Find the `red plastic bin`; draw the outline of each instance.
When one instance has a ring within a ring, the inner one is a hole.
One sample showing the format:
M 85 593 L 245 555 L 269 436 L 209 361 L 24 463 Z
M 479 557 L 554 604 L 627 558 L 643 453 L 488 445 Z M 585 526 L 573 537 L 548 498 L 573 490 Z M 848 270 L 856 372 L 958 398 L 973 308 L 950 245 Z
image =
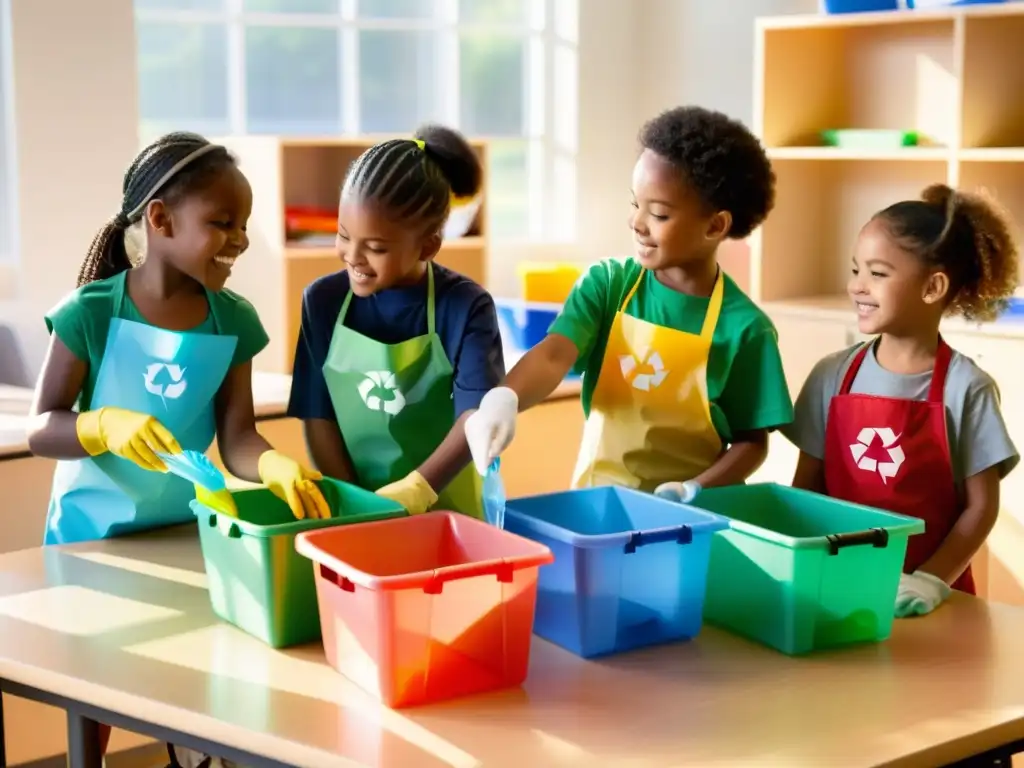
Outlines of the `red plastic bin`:
M 296 537 L 296 551 L 317 563 L 316 584 L 325 653 L 331 666 L 391 708 L 408 707 L 521 684 L 527 676 L 539 568 L 555 559 L 547 547 L 457 513 L 435 512 L 423 515 L 305 532 Z

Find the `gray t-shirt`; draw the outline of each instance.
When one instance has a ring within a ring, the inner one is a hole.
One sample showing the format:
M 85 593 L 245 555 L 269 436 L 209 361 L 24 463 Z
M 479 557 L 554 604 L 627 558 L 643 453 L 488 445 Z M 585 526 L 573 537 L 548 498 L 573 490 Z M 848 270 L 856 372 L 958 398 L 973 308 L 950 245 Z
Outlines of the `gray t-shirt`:
M 969 358 L 953 350 L 944 390 L 944 401 L 955 482 L 962 491 L 963 480 L 994 466 L 999 466 L 1000 478 L 1004 477 L 1019 463 L 1019 455 L 1009 435 L 1000 410 L 1000 395 L 995 381 Z M 795 404 L 794 421 L 780 431 L 801 451 L 819 459 L 824 459 L 825 431 L 831 398 L 839 392 L 844 376 L 861 344 L 828 356 L 818 362 L 807 379 Z M 851 393 L 926 401 L 932 373 L 898 374 L 882 368 L 877 361 L 872 343 L 851 386 Z

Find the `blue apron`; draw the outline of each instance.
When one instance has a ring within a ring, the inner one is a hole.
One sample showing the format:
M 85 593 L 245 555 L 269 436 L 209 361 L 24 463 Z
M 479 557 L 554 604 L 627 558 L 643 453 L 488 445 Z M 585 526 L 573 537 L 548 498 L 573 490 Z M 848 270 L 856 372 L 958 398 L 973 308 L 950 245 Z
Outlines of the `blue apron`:
M 125 294 L 123 278 L 113 295 L 114 310 L 91 402 L 80 406 L 94 410 L 104 406 L 114 406 L 152 415 L 169 429 L 184 450 L 207 451 L 216 435 L 214 399 L 232 363 L 238 338 L 215 334 L 219 324 L 211 301 L 209 317 L 200 328 L 214 333 L 169 331 L 122 317 L 127 312 L 139 315 Z M 143 530 L 189 522 L 194 519 L 189 504 L 195 497 L 194 485 L 179 477 L 142 469 L 128 460 L 107 452 L 96 457 L 57 462 L 48 512 L 44 544 L 64 544 L 115 537 Z

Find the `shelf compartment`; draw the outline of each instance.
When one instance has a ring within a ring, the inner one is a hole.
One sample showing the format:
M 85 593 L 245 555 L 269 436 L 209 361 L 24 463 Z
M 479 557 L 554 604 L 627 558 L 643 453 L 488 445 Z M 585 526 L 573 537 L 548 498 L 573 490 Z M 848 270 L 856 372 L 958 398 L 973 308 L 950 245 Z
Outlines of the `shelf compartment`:
M 946 161 L 909 161 L 867 160 L 844 163 L 815 160 L 777 160 L 772 163 L 777 176 L 776 205 L 760 232 L 760 301 L 771 302 L 844 294 L 850 271 L 850 262 L 859 232 L 876 212 L 893 203 L 906 199 L 916 199 L 928 184 L 948 181 L 949 165 Z
M 888 150 L 877 149 L 867 150 L 860 150 L 823 146 L 793 146 L 789 147 L 777 147 L 766 149 L 771 160 L 820 160 L 843 161 L 872 160 L 921 161 L 948 160 L 952 155 L 952 151 L 944 147 L 910 147 Z
M 760 134 L 768 147 L 815 147 L 822 144 L 820 131 L 839 128 L 917 130 L 924 145 L 955 146 L 959 89 L 955 63 L 955 22 L 950 19 L 910 21 L 897 25 L 859 26 L 829 26 L 798 28 L 761 28 L 761 67 L 763 102 L 760 109 Z
M 332 211 L 337 211 L 342 186 L 348 170 L 358 157 L 373 144 L 374 140 L 354 141 L 338 140 L 330 143 L 291 140 L 282 145 L 283 158 L 282 171 L 284 207 L 308 207 Z M 466 236 L 482 236 L 486 202 L 482 205 Z M 485 161 L 483 146 L 474 146 L 483 163 Z
M 962 147 L 1024 147 L 1024 44 L 1024 15 L 996 17 L 967 17 L 965 27 Z

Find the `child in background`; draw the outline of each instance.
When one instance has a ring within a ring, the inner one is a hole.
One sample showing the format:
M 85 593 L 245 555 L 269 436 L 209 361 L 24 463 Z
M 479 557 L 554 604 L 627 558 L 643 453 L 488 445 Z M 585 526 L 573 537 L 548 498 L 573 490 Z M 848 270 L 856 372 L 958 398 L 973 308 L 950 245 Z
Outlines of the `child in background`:
M 769 319 L 718 266 L 717 251 L 723 240 L 745 238 L 766 218 L 774 203 L 774 174 L 762 146 L 743 125 L 721 114 L 693 106 L 669 110 L 644 125 L 639 136 L 643 150 L 633 170 L 630 223 L 636 246 L 635 257 L 598 261 L 578 282 L 544 340 L 526 354 L 509 373 L 505 386 L 489 391 L 465 428 L 480 473 L 512 442 L 517 412 L 542 402 L 573 368 L 583 374 L 582 405 L 587 419 L 572 486 L 622 485 L 689 502 L 704 487 L 741 483 L 764 461 L 769 430 L 790 422 L 792 406 L 782 368 L 775 329 Z
M 246 224 L 252 206 L 251 188 L 226 149 L 191 133 L 173 133 L 145 148 L 125 172 L 120 212 L 95 237 L 78 276 L 79 287 L 46 316 L 51 341 L 36 388 L 28 440 L 33 454 L 57 459 L 44 543 L 61 544 L 106 538 L 194 520 L 189 504 L 196 494 L 191 483 L 167 473 L 161 456 L 187 449 L 206 452 L 216 435 L 225 466 L 237 477 L 263 483 L 288 503 L 297 518 L 329 516 L 327 504 L 313 481 L 320 476 L 274 450 L 256 430 L 252 388 L 252 359 L 269 341 L 252 304 L 223 287 L 235 261 L 247 248 Z M 172 765 L 197 762 L 195 753 L 170 747 Z
M 1004 215 L 986 198 L 935 185 L 924 190 L 921 200 L 899 202 L 877 213 L 862 230 L 857 242 L 848 290 L 857 311 L 859 331 L 878 338 L 829 355 L 816 365 L 798 397 L 794 423 L 783 432 L 801 450 L 793 486 L 924 519 L 925 533 L 911 536 L 895 609 L 897 617 L 930 613 L 950 594 L 950 587 L 974 594 L 970 563 L 995 523 L 999 508 L 999 482 L 1020 460 L 1001 415 L 997 384 L 971 360 L 950 349 L 938 331 L 943 315 L 959 315 L 974 321 L 992 320 L 1015 290 L 1018 272 L 1018 252 Z
M 472 469 L 462 425 L 464 416 L 505 374 L 495 306 L 491 296 L 473 281 L 433 262 L 442 244 L 442 232 L 452 204 L 477 195 L 483 173 L 475 153 L 460 134 L 441 126 L 426 126 L 411 139 L 390 139 L 367 150 L 353 163 L 341 190 L 336 248 L 344 269 L 311 283 L 304 292 L 300 335 L 296 350 L 289 415 L 303 420 L 307 442 L 316 466 L 326 475 L 347 480 L 394 500 L 415 515 L 437 506 L 482 518 L 481 479 Z

